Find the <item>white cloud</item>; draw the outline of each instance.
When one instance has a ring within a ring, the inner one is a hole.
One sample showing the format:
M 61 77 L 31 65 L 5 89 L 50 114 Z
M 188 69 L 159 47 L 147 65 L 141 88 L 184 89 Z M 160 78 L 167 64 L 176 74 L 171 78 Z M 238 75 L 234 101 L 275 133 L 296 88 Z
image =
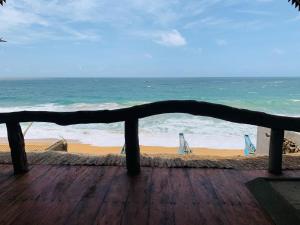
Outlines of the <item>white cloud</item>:
M 184 25 L 184 28 L 189 29 L 191 29 L 205 27 L 219 26 L 223 26 L 228 24 L 232 22 L 230 19 L 226 18 L 218 18 L 210 16 L 209 16 L 207 17 L 206 17 L 192 21 L 190 21 Z
M 227 46 L 228 44 L 228 42 L 226 40 L 222 39 L 217 39 L 216 42 L 217 45 L 220 46 Z
M 96 30 L 84 28 L 78 28 L 72 23 L 76 20 L 84 20 L 89 14 L 88 12 L 92 7 L 91 1 L 85 1 L 81 0 L 77 1 L 59 1 L 60 3 L 57 1 L 19 0 L 21 1 L 12 1 L 0 10 L 0 33 L 9 40 L 9 43 L 25 43 L 44 40 L 74 40 L 97 41 L 101 39 L 101 35 Z M 75 12 L 72 15 L 73 21 L 69 19 L 70 13 L 67 12 Z
M 187 43 L 185 39 L 180 32 L 175 29 L 171 30 L 165 31 L 141 31 L 133 32 L 132 35 L 135 36 L 141 37 L 145 39 L 149 39 L 158 44 L 170 47 L 176 47 L 185 46 Z
M 73 40 L 84 40 L 91 41 L 100 40 L 106 35 L 101 32 L 100 28 L 113 30 L 121 34 L 131 33 L 136 30 L 160 30 L 150 37 L 157 43 L 167 46 L 182 46 L 186 45 L 186 40 L 178 30 L 170 30 L 174 27 L 180 30 L 187 28 L 189 29 L 216 26 L 224 28 L 256 28 L 260 25 L 252 21 L 241 21 L 234 18 L 221 17 L 218 13 L 220 8 L 224 11 L 233 5 L 242 4 L 237 0 L 193 0 L 189 1 L 177 0 L 126 0 L 122 1 L 102 0 L 20 0 L 16 1 L 11 1 L 0 9 L 0 32 L 11 41 L 20 39 L 20 36 L 27 40 L 35 41 L 42 40 L 38 38 L 55 40 L 60 39 Z M 269 0 L 256 0 L 259 1 L 271 1 Z
M 183 46 L 187 44 L 185 39 L 178 31 L 174 29 L 175 30 L 164 32 L 159 32 L 153 36 L 157 36 L 155 38 L 155 42 L 157 42 L 159 44 L 167 46 Z

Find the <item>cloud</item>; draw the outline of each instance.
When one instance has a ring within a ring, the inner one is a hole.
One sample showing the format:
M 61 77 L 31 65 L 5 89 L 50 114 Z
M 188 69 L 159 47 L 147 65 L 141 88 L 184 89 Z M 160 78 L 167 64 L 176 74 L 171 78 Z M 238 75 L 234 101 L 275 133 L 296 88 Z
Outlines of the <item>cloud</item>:
M 204 27 L 223 26 L 228 24 L 232 22 L 230 19 L 226 18 L 218 18 L 210 16 L 206 17 L 192 21 L 189 22 L 184 25 L 184 28 L 187 29 L 191 29 L 203 27 Z
M 162 30 L 158 31 L 137 31 L 132 33 L 133 36 L 142 37 L 142 38 L 151 40 L 156 43 L 160 45 L 171 47 L 176 47 L 185 46 L 187 43 L 186 39 L 184 38 L 180 32 L 175 29 L 171 30 L 163 31 Z
M 255 21 L 250 21 L 246 19 L 242 21 L 224 13 L 221 17 L 219 13 L 234 8 L 231 6 L 241 5 L 241 2 L 237 0 L 193 0 L 189 1 L 177 0 L 123 0 L 121 4 L 120 1 L 102 0 L 20 0 L 16 1 L 11 1 L 0 9 L 0 31 L 10 42 L 19 40 L 21 35 L 23 40 L 32 41 L 55 40 L 77 40 L 96 41 L 104 39 L 107 33 L 102 30 L 118 33 L 116 35 L 125 35 L 137 30 L 152 30 L 161 31 L 151 35 L 151 37 L 156 43 L 167 46 L 183 46 L 187 44 L 186 40 L 178 30 L 220 26 L 223 29 L 247 29 L 260 27 L 259 22 Z M 260 11 L 253 11 L 247 10 L 247 13 L 263 13 Z M 263 2 L 271 0 L 258 0 L 255 2 Z M 246 6 L 248 6 L 250 1 L 247 1 Z M 178 29 L 172 30 L 175 26 Z
M 73 23 L 75 22 L 68 19 L 69 15 L 63 6 L 58 4 L 57 1 L 53 1 L 21 0 L 16 2 L 12 1 L 0 10 L 0 33 L 9 40 L 9 43 L 17 43 L 17 44 L 49 40 L 74 40 L 97 41 L 101 39 L 101 35 L 96 30 L 85 28 L 77 28 Z M 69 10 L 74 9 L 75 14 L 72 15 L 74 20 L 83 20 L 84 18 L 83 12 L 85 11 L 90 4 L 82 4 L 87 1 L 75 1 L 69 9 Z M 72 3 L 69 1 L 61 1 L 66 3 L 66 6 Z M 82 9 L 76 11 L 75 8 L 80 8 Z
M 285 53 L 284 50 L 283 50 L 279 48 L 273 48 L 272 50 L 272 54 L 277 55 L 283 55 Z
M 228 42 L 226 40 L 222 39 L 217 39 L 216 42 L 217 45 L 220 46 L 227 46 L 228 44 Z
M 187 44 L 185 39 L 178 31 L 174 29 L 175 30 L 163 32 L 159 32 L 153 36 L 155 36 L 155 42 L 162 45 L 169 46 L 175 46 L 175 47 L 179 46 L 183 46 Z

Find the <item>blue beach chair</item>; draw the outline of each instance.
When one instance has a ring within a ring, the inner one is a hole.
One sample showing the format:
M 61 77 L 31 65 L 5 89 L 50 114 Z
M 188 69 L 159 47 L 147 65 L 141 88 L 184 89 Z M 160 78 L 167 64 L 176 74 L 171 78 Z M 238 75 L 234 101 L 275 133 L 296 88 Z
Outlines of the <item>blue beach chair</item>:
M 180 145 L 178 150 L 178 154 L 188 154 L 192 153 L 192 150 L 190 149 L 188 144 L 184 137 L 184 134 L 183 133 L 179 133 L 179 143 Z
M 256 149 L 254 145 L 251 141 L 249 135 L 245 135 L 244 138 L 245 138 L 245 142 L 244 155 L 247 156 L 251 154 L 254 154 L 256 151 Z

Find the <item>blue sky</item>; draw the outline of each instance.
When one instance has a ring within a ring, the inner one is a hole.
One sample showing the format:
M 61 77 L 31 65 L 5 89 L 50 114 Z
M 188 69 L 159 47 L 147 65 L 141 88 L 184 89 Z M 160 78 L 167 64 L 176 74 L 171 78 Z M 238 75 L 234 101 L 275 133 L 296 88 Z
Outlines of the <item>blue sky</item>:
M 0 43 L 0 77 L 99 77 L 175 77 L 210 76 L 300 76 L 300 65 L 299 61 L 300 49 L 300 13 L 285 0 L 101 0 L 7 0 L 5 6 L 0 8 L 0 36 L 7 40 L 7 43 Z

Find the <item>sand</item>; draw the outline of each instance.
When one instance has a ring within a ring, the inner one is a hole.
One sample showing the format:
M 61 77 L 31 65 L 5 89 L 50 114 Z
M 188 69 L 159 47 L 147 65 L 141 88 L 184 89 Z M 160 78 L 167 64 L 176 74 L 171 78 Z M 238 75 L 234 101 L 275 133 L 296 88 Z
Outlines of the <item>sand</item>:
M 142 167 L 146 167 L 195 168 L 206 168 L 239 169 L 268 169 L 268 156 L 251 156 L 247 157 L 243 156 L 242 150 L 226 149 L 192 148 L 194 154 L 184 155 L 177 154 L 177 148 L 167 147 L 145 146 L 141 146 L 141 158 L 140 162 Z M 46 151 L 44 150 L 58 140 L 26 140 L 26 151 L 29 165 L 41 164 L 54 165 L 79 165 L 102 166 L 125 166 L 126 164 L 125 155 L 120 155 L 121 147 L 103 147 L 93 146 L 72 141 L 68 141 L 68 152 L 56 151 Z M 300 169 L 300 153 L 298 153 L 283 155 L 283 169 Z M 7 142 L 0 142 L 0 164 L 11 164 L 11 158 Z
M 73 140 L 67 140 L 68 146 L 68 153 L 81 154 L 98 155 L 102 155 L 115 154 L 117 155 L 121 153 L 122 146 L 95 146 L 87 144 L 83 144 L 77 141 Z M 192 148 L 192 155 L 201 156 L 231 157 L 234 156 L 243 156 L 243 150 L 239 149 L 217 149 L 194 147 L 196 148 Z M 158 155 L 160 154 L 165 155 L 178 155 L 178 147 L 172 147 L 150 146 L 146 146 L 140 145 L 141 153 L 142 154 L 152 155 L 150 154 Z M 31 139 L 25 141 L 26 147 L 26 152 L 35 151 L 40 151 L 45 149 L 57 141 L 56 139 Z M 0 139 L 0 151 L 9 151 L 9 147 L 7 141 L 3 139 Z
M 96 155 L 119 154 L 120 154 L 122 148 L 121 146 L 101 147 L 77 143 L 72 143 L 68 144 L 68 152 L 73 153 L 86 153 Z M 192 152 L 193 155 L 226 156 L 239 156 L 243 155 L 243 151 L 241 150 L 225 149 L 220 149 L 198 148 L 192 148 L 193 154 Z M 170 147 L 150 146 L 140 146 L 141 153 L 144 154 L 156 154 L 154 155 L 163 154 L 178 154 L 178 148 L 174 147 Z

